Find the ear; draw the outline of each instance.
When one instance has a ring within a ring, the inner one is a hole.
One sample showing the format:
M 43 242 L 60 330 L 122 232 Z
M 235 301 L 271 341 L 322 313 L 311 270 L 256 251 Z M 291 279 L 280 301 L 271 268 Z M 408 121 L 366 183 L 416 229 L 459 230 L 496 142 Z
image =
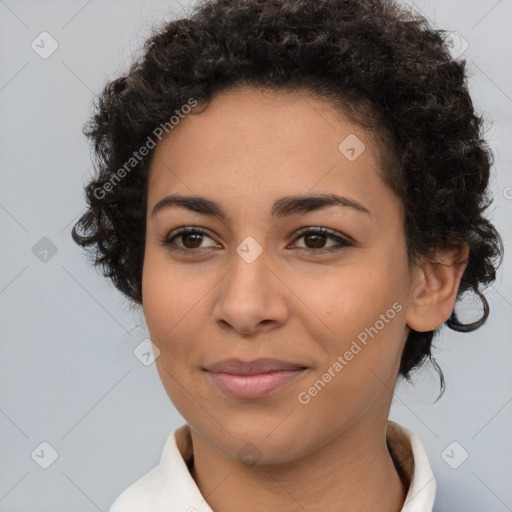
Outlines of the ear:
M 419 332 L 432 331 L 442 325 L 450 316 L 453 310 L 462 276 L 467 265 L 469 248 L 467 244 L 445 246 L 437 249 L 433 260 L 424 260 L 421 265 L 416 266 L 409 306 L 406 316 L 406 323 L 412 329 Z

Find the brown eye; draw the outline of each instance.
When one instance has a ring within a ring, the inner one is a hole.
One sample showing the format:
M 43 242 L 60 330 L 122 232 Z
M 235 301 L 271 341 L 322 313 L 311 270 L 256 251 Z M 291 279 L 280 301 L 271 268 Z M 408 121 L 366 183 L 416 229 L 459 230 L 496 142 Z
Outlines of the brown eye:
M 200 235 L 192 233 L 182 233 L 184 234 L 180 235 L 184 245 L 188 248 L 193 248 L 191 249 L 197 248 L 201 245 L 203 237 L 203 235 Z
M 304 239 L 304 246 L 291 246 L 313 254 L 321 254 L 334 252 L 345 248 L 354 246 L 354 243 L 324 228 L 318 228 L 314 229 L 308 228 L 301 231 L 295 240 Z M 163 245 L 167 246 L 170 250 L 193 254 L 212 248 L 218 248 L 218 245 L 202 246 L 203 242 L 207 239 L 214 240 L 205 230 L 190 227 L 181 229 L 176 232 L 171 233 L 168 237 L 161 241 Z M 330 240 L 335 243 L 326 246 L 326 244 Z M 176 243 L 176 240 L 181 242 L 181 244 Z
M 320 228 L 314 229 L 308 228 L 301 231 L 295 240 L 304 239 L 305 247 L 298 246 L 297 248 L 305 250 L 314 253 L 325 253 L 337 251 L 347 247 L 353 246 L 354 244 L 346 239 L 324 228 Z M 325 246 L 325 244 L 329 239 L 334 241 L 335 243 L 329 246 Z
M 326 235 L 322 234 L 315 233 L 311 233 L 309 234 L 303 235 L 305 243 L 307 247 L 307 248 L 318 249 L 322 248 L 325 243 L 327 238 L 328 238 Z M 310 242 L 311 244 L 307 243 Z
M 184 228 L 176 233 L 172 234 L 162 241 L 163 245 L 169 246 L 170 249 L 175 250 L 188 252 L 192 252 L 208 248 L 208 246 L 204 247 L 200 247 L 205 238 L 211 238 L 206 231 L 196 228 Z M 177 240 L 181 240 L 182 245 L 177 245 L 174 241 Z

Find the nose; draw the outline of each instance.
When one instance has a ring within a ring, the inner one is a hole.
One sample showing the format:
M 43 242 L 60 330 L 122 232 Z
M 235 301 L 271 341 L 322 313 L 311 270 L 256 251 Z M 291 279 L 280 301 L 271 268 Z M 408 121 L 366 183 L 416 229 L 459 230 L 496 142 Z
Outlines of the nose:
M 240 244 L 238 251 L 233 254 L 232 258 L 231 269 L 219 285 L 219 294 L 216 298 L 213 314 L 215 320 L 221 328 L 235 332 L 240 335 L 254 335 L 260 332 L 266 332 L 284 325 L 289 315 L 287 296 L 290 292 L 277 276 L 277 270 L 272 268 L 273 264 L 265 249 L 254 259 L 247 257 L 248 252 L 243 249 L 255 250 L 249 245 Z

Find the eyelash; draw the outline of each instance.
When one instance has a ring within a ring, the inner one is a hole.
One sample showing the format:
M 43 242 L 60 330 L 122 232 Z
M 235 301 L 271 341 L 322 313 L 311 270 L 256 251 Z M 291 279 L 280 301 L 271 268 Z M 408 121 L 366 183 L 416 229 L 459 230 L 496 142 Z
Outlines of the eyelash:
M 307 235 L 312 234 L 328 235 L 326 236 L 337 242 L 337 245 L 324 249 L 298 248 L 301 250 L 316 254 L 326 254 L 336 252 L 348 247 L 352 247 L 355 245 L 348 240 L 337 235 L 333 232 L 325 228 L 319 228 L 314 229 L 306 228 L 299 231 L 294 241 Z M 192 254 L 201 252 L 209 248 L 203 248 L 187 249 L 172 245 L 174 239 L 186 234 L 195 234 L 212 238 L 207 232 L 199 228 L 194 228 L 190 227 L 181 229 L 171 237 L 169 236 L 160 241 L 161 243 L 169 249 L 169 250 Z

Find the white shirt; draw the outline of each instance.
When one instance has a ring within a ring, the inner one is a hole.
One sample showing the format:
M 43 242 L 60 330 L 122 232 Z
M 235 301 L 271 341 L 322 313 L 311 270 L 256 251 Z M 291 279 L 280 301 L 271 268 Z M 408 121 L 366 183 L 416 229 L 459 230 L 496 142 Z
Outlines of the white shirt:
M 120 495 L 111 507 L 110 512 L 212 512 L 191 475 L 187 465 L 191 463 L 193 452 L 189 425 L 185 424 L 173 431 L 166 440 L 160 462 L 157 466 L 135 482 Z M 408 493 L 401 512 L 432 512 L 436 490 L 436 482 L 425 451 L 419 439 L 414 433 L 392 421 L 387 422 L 387 444 L 398 471 L 403 475 L 409 483 Z

